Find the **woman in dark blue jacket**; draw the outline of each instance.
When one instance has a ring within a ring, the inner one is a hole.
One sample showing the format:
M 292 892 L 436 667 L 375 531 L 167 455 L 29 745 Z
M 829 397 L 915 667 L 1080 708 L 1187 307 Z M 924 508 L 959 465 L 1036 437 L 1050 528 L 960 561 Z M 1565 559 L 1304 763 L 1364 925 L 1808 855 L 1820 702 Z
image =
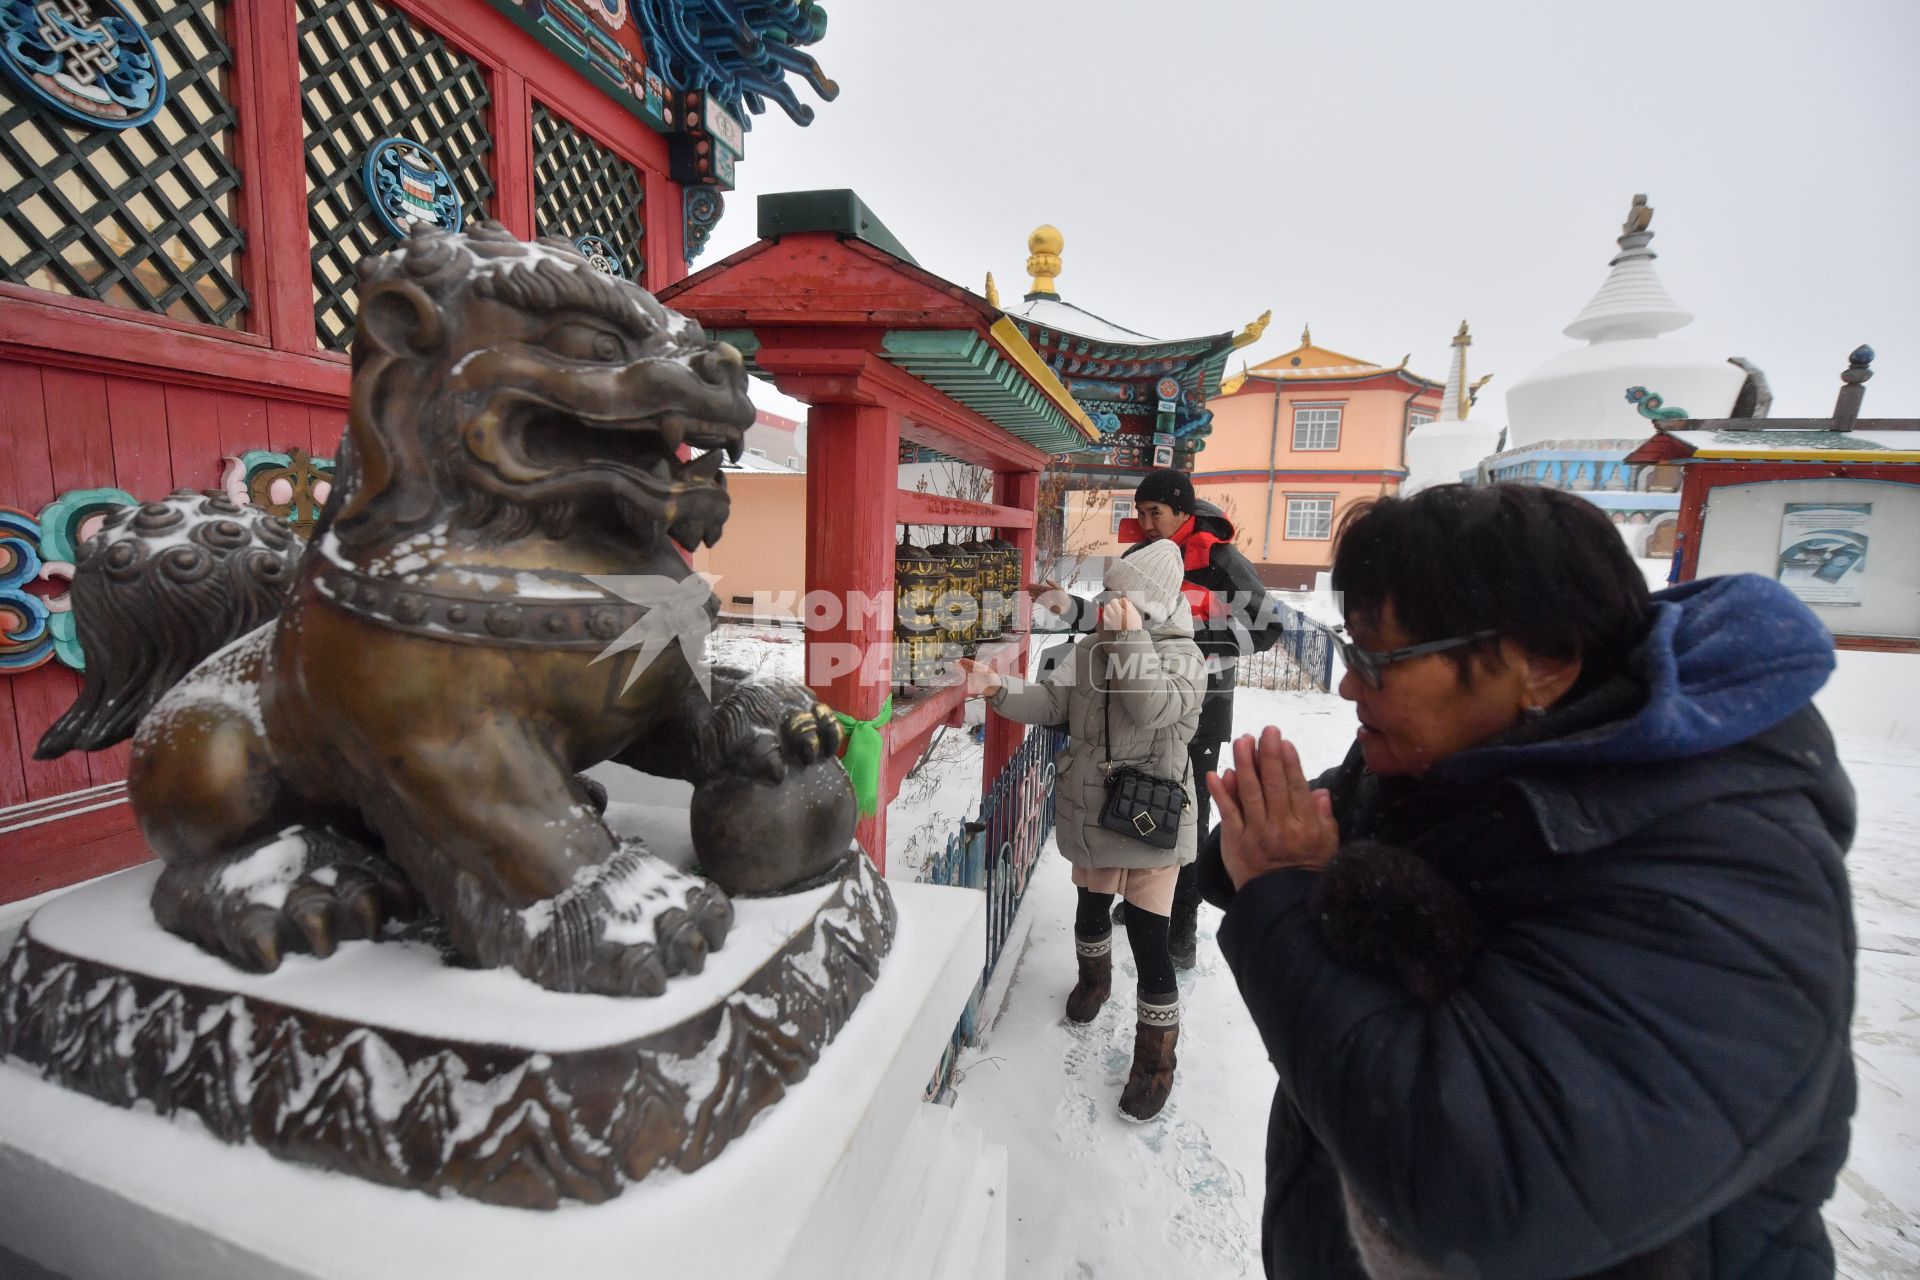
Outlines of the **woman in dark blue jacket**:
M 1278 730 L 1234 743 L 1234 766 L 1210 781 L 1222 820 L 1199 860 L 1207 896 L 1226 912 L 1219 939 L 1279 1076 L 1269 1127 L 1265 1251 L 1268 1275 L 1296 1280 L 1446 1276 L 1490 1280 L 1601 1276 L 1805 1280 L 1834 1274 L 1820 1210 L 1844 1161 L 1856 1088 L 1849 1049 L 1854 935 L 1843 855 L 1853 835 L 1853 795 L 1812 697 L 1833 668 L 1831 638 L 1810 612 L 1777 583 L 1750 575 L 1688 583 L 1653 597 L 1606 518 L 1581 499 L 1542 488 L 1445 486 L 1374 506 L 1344 529 L 1333 572 L 1352 634 L 1342 688 L 1361 724 L 1348 760 L 1310 785 Z

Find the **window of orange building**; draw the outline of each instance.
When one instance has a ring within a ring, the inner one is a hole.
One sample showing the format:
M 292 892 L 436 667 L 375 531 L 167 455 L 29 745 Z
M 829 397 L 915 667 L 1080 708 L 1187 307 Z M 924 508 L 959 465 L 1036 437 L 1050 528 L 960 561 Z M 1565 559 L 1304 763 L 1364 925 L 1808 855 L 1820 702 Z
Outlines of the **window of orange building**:
M 1335 499 L 1332 495 L 1289 495 L 1286 504 L 1286 524 L 1285 537 L 1290 540 L 1330 540 Z
M 1293 449 L 1297 451 L 1333 451 L 1339 449 L 1342 405 L 1298 405 L 1294 407 L 1293 424 Z

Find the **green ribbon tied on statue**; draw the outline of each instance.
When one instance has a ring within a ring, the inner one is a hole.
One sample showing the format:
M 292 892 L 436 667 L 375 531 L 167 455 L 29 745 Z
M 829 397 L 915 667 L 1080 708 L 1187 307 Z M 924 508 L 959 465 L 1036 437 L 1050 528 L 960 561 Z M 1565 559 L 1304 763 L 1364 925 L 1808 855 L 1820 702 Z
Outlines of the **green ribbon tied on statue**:
M 846 745 L 840 760 L 854 791 L 859 813 L 864 817 L 872 817 L 877 811 L 881 767 L 885 752 L 881 726 L 890 720 L 893 700 L 889 694 L 874 717 L 865 720 L 837 711 L 833 712 L 846 734 Z

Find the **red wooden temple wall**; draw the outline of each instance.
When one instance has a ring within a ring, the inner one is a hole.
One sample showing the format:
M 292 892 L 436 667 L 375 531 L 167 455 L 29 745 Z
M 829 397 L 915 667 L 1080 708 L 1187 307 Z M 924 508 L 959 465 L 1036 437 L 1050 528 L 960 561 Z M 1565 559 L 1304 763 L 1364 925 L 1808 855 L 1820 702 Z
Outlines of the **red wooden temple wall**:
M 232 47 L 222 84 L 235 118 L 220 144 L 241 176 L 231 213 L 245 239 L 233 273 L 247 300 L 237 323 L 223 326 L 0 281 L 0 505 L 32 517 L 60 495 L 83 489 L 114 487 L 140 499 L 220 485 L 225 460 L 256 449 L 333 458 L 345 421 L 349 373 L 345 353 L 324 349 L 316 320 L 308 187 L 309 127 L 303 120 L 302 30 L 322 0 L 128 0 L 142 22 L 189 9 Z M 667 139 L 598 89 L 485 0 L 363 0 L 353 8 L 358 22 L 397 13 L 479 67 L 489 100 L 485 113 L 492 197 L 466 215 L 495 217 L 520 236 L 534 235 L 540 219 L 533 120 L 538 105 L 643 175 L 644 284 L 656 290 L 685 275 L 682 187 L 670 180 Z M 0 902 L 19 900 L 147 858 L 123 798 L 127 748 L 36 762 L 32 748 L 79 690 L 79 672 L 52 660 L 0 678 Z M 41 177 L 9 159 L 1 201 L 29 195 Z M 0 97 L 10 119 L 26 122 L 19 99 Z

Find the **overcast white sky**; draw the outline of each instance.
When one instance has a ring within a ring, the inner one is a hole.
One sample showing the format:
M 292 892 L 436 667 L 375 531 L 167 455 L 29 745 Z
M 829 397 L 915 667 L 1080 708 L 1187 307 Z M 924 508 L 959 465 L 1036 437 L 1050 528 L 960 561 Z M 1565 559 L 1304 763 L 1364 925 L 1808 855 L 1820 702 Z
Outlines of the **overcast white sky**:
M 1275 318 L 1253 361 L 1292 348 L 1305 321 L 1321 345 L 1389 365 L 1411 351 L 1415 371 L 1444 378 L 1450 337 L 1463 317 L 1473 325 L 1472 373 L 1496 375 L 1480 404 L 1504 422 L 1504 388 L 1571 342 L 1559 332 L 1600 284 L 1633 194 L 1649 193 L 1659 272 L 1696 323 L 1677 335 L 1759 363 L 1775 388 L 1775 417 L 1828 414 L 1848 351 L 1865 340 L 1879 352 L 1865 407 L 1870 416 L 1920 417 L 1920 0 L 1670 0 L 1600 4 L 1561 0 L 977 0 L 828 0 L 829 34 L 814 50 L 843 93 L 802 130 L 776 108 L 756 119 L 727 211 L 699 267 L 753 241 L 756 197 L 765 192 L 851 186 L 926 267 L 977 290 L 990 268 L 1008 301 L 1025 291 L 1026 235 L 1044 221 L 1065 233 L 1061 296 L 1124 325 L 1169 338 L 1237 328 L 1271 307 Z

